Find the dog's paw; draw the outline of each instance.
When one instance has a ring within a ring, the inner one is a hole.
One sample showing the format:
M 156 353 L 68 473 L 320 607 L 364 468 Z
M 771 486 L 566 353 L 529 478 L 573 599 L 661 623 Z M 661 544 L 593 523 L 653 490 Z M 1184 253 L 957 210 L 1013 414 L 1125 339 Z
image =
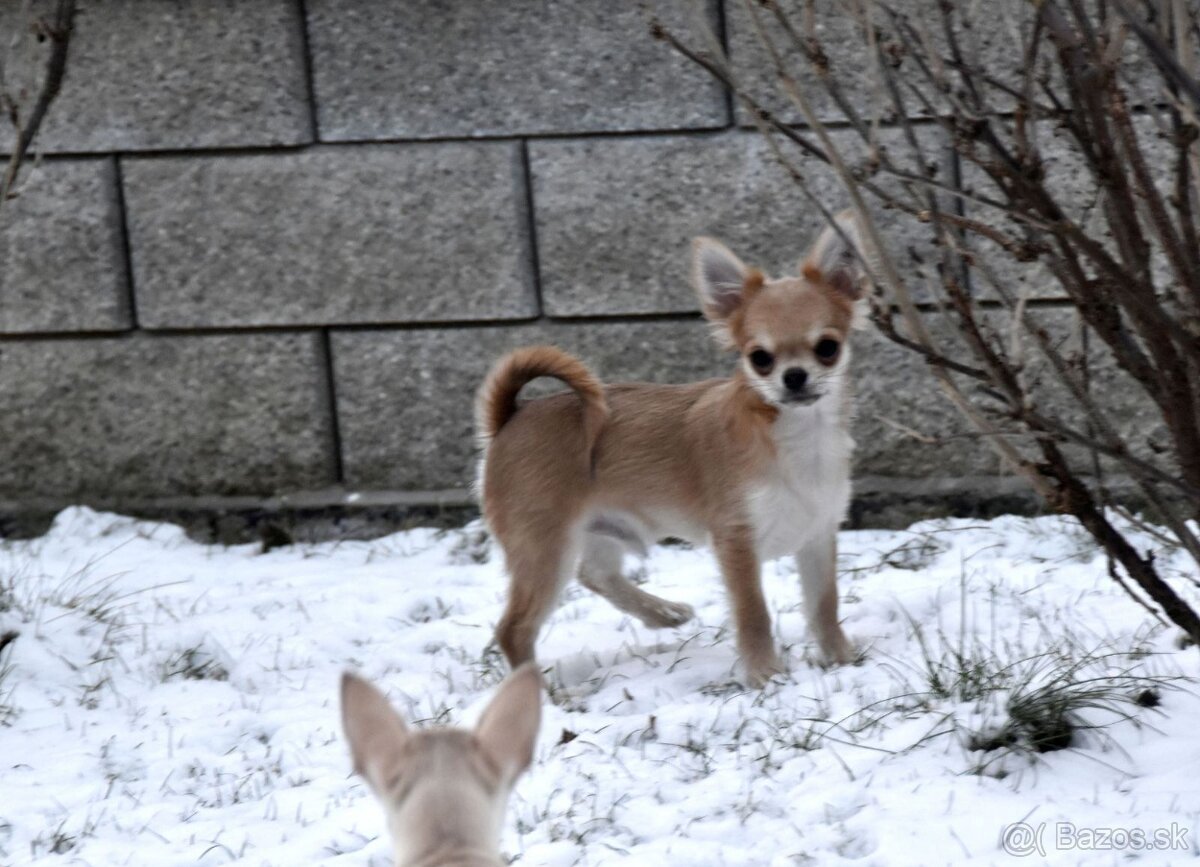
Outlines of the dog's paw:
M 666 628 L 679 626 L 693 619 L 695 615 L 694 609 L 690 605 L 666 600 L 659 600 L 645 607 L 640 613 L 640 618 L 645 625 L 650 628 Z
M 818 662 L 824 668 L 832 668 L 857 662 L 861 656 L 840 629 L 834 634 L 826 637 L 819 641 Z
M 745 681 L 748 688 L 761 689 L 775 676 L 786 673 L 786 668 L 782 660 L 773 648 L 768 651 L 751 657 L 747 656 L 743 657 L 743 663 L 745 671 Z

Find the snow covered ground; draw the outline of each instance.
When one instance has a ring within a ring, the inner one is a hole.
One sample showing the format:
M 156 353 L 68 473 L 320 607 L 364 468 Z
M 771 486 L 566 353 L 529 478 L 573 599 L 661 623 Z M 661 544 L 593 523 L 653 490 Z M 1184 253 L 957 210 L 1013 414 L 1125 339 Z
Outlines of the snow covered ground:
M 1064 519 L 928 522 L 900 532 L 848 532 L 841 535 L 843 613 L 848 635 L 867 652 L 861 665 L 826 671 L 811 665 L 791 562 L 769 563 L 764 575 L 792 672 L 760 693 L 738 687 L 723 592 L 712 559 L 703 551 L 660 547 L 645 565 L 650 588 L 696 607 L 698 620 L 677 630 L 653 633 L 574 585 L 538 645 L 552 691 L 533 769 L 519 781 L 508 812 L 504 851 L 522 865 L 1004 864 L 1018 862 L 1000 844 L 1005 826 L 1024 821 L 1034 838 L 1010 832 L 1009 846 L 1029 849 L 1029 863 L 1183 863 L 1196 858 L 1200 793 L 1200 658 L 1117 589 L 1087 536 Z M 412 719 L 471 723 L 505 671 L 488 644 L 505 588 L 497 555 L 478 528 L 446 532 L 416 530 L 373 541 L 260 550 L 198 546 L 173 527 L 71 508 L 44 538 L 0 547 L 0 587 L 10 587 L 0 628 L 18 628 L 0 695 L 0 864 L 145 865 L 388 865 L 389 848 L 381 812 L 350 767 L 335 705 L 338 674 L 350 666 L 376 680 Z M 1119 849 L 1156 830 L 1166 850 Z M 1044 723 L 1062 712 L 1088 730 Z M 1186 559 L 1160 550 L 1160 562 L 1187 569 Z M 1200 593 L 1183 578 L 1174 581 L 1195 604 Z M 1033 742 L 1061 746 L 1069 748 L 1036 754 Z

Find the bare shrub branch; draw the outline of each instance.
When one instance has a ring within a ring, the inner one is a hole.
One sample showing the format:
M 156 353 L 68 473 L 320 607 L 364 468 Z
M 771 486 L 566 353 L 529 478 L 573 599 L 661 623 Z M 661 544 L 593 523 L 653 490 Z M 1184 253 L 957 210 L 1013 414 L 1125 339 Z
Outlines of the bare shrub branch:
M 18 99 L 4 88 L 4 79 L 0 76 L 0 104 L 6 108 L 8 116 L 15 129 L 15 139 L 12 151 L 0 182 L 0 207 L 15 193 L 18 173 L 51 104 L 59 93 L 66 68 L 68 50 L 75 16 L 75 0 L 58 0 L 53 16 L 37 19 L 32 23 L 31 32 L 39 40 L 48 40 L 51 46 L 40 88 L 27 116 L 22 119 L 18 106 Z
M 1181 546 L 1200 564 L 1200 452 L 1200 95 L 1195 4 L 1044 0 L 1037 2 L 899 4 L 888 0 L 742 0 L 736 11 L 762 50 L 759 58 L 727 58 L 714 34 L 673 32 L 653 18 L 653 35 L 710 72 L 735 94 L 803 195 L 827 220 L 843 203 L 818 200 L 807 178 L 816 166 L 837 176 L 862 229 L 864 266 L 881 291 L 871 317 L 884 337 L 921 357 L 943 393 L 969 423 L 1055 510 L 1076 517 L 1110 559 L 1113 578 L 1143 605 L 1150 603 L 1200 643 L 1200 617 L 1160 574 L 1152 552 L 1140 551 L 1123 529 L 1150 526 L 1113 501 L 1108 477 L 1127 479 L 1153 519 L 1167 529 L 1149 537 Z M 937 255 L 914 273 L 889 253 L 878 215 L 886 210 L 924 228 Z M 909 286 L 918 276 L 932 287 L 941 324 L 935 334 Z M 1031 305 L 1029 290 L 1015 291 L 1007 284 L 1019 274 L 1041 282 L 1036 291 L 1064 300 L 1059 306 Z M 952 165 L 949 173 L 936 171 L 931 132 L 936 132 Z M 803 126 L 787 124 L 767 107 L 785 104 Z M 836 46 L 821 40 L 839 26 L 844 29 Z M 863 93 L 861 70 L 869 70 L 869 93 Z M 854 27 L 848 48 L 844 27 Z

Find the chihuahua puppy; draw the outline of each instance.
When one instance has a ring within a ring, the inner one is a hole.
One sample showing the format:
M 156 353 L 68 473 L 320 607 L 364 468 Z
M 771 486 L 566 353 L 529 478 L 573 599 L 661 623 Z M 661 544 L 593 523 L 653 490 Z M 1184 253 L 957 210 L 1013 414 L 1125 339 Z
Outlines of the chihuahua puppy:
M 499 838 L 507 801 L 514 781 L 530 765 L 540 721 L 542 684 L 540 673 L 531 662 L 515 670 L 502 684 L 473 732 L 450 727 L 413 732 L 380 692 L 368 682 L 348 672 L 343 675 L 341 691 L 343 727 L 351 749 L 354 771 L 364 777 L 384 807 L 394 843 L 396 867 L 502 867 L 506 862 L 499 856 Z
M 769 280 L 715 240 L 700 237 L 693 245 L 692 279 L 704 312 L 720 345 L 738 352 L 740 359 L 732 377 L 680 385 L 626 384 L 603 386 L 582 362 L 551 346 L 522 348 L 500 359 L 485 381 L 477 399 L 477 429 L 484 446 L 479 483 L 484 516 L 504 552 L 511 583 L 507 606 L 496 630 L 497 642 L 514 667 L 533 658 L 537 633 L 577 562 L 579 582 L 651 627 L 677 626 L 692 618 L 691 608 L 645 592 L 622 575 L 622 557 L 668 536 L 710 546 L 715 554 L 731 600 L 740 656 L 748 683 L 759 686 L 781 669 L 759 575 L 762 562 L 790 553 L 796 558 L 807 618 L 825 664 L 847 663 L 855 655 L 839 624 L 836 579 L 836 534 L 850 500 L 851 410 L 849 332 L 858 322 L 863 276 L 856 253 L 859 237 L 850 211 L 821 233 L 795 276 Z M 540 376 L 559 378 L 573 390 L 517 405 L 521 386 Z

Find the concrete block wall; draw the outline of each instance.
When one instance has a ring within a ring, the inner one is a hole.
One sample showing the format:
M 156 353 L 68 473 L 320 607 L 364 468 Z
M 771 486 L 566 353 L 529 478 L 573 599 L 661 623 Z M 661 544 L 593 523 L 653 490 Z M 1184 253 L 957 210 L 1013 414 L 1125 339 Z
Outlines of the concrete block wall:
M 41 133 L 40 154 L 18 198 L 0 210 L 0 489 L 8 512 L 82 502 L 140 511 L 184 505 L 216 509 L 305 502 L 311 504 L 465 502 L 474 462 L 471 422 L 472 393 L 495 356 L 516 345 L 548 340 L 580 353 L 605 377 L 679 381 L 719 374 L 732 364 L 712 346 L 687 284 L 687 247 L 694 234 L 713 234 L 768 271 L 793 270 L 820 224 L 756 133 L 739 125 L 730 99 L 703 73 L 651 38 L 640 4 L 557 0 L 404 0 L 191 0 L 187 3 L 81 0 L 67 79 Z M 962 429 L 912 356 L 865 334 L 858 349 L 860 491 L 880 494 L 890 521 L 1013 493 L 990 453 L 969 439 L 934 447 L 897 433 L 902 425 L 943 436 Z M 713 0 L 702 12 L 741 62 L 753 53 L 735 0 Z M 833 177 L 814 175 L 835 206 L 843 202 Z M 0 33 L 23 4 L 0 1 Z M 910 231 L 895 234 L 901 248 L 925 243 Z

